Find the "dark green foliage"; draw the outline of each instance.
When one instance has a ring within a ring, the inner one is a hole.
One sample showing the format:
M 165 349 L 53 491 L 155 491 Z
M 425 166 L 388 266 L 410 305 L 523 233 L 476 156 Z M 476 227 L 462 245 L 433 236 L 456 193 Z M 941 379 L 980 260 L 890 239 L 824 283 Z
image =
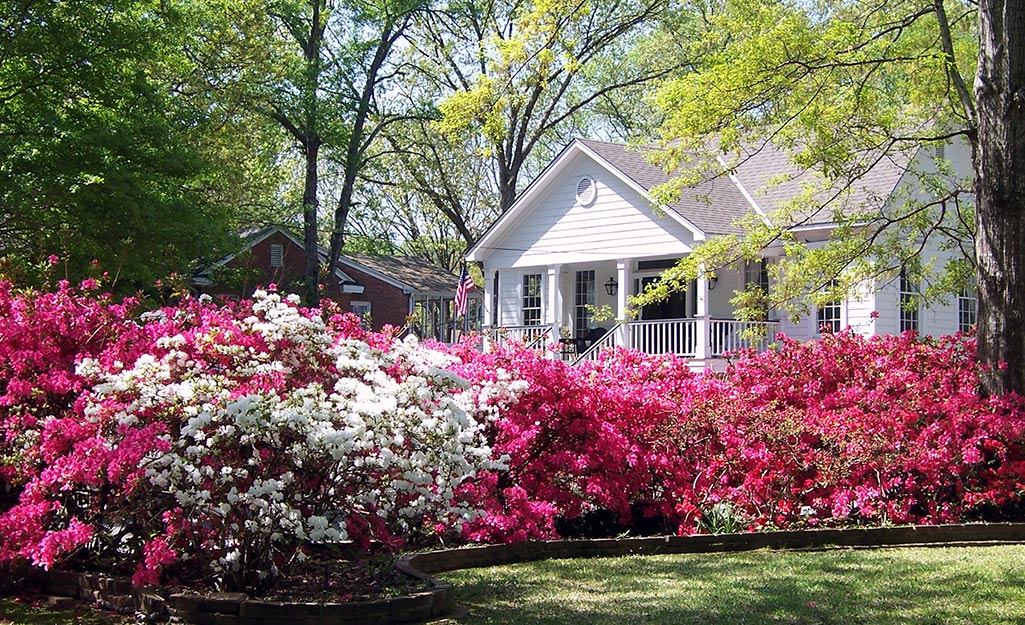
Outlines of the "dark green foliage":
M 173 17 L 157 2 L 126 0 L 53 2 L 22 0 L 0 0 L 0 105 L 0 231 L 3 255 L 22 265 L 56 253 L 66 261 L 68 277 L 82 277 L 93 258 L 116 277 L 116 286 L 131 289 L 148 284 L 171 271 L 188 271 L 198 257 L 214 251 L 227 231 L 227 210 L 212 200 L 212 182 L 216 179 L 196 145 L 205 123 L 166 77 L 179 70 Z

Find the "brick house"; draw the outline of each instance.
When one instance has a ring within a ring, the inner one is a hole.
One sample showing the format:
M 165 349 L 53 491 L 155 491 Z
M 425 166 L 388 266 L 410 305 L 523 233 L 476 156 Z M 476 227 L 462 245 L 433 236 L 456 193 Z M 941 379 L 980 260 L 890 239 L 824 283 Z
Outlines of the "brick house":
M 375 331 L 386 325 L 404 327 L 412 316 L 411 329 L 419 335 L 449 342 L 455 339 L 461 330 L 480 327 L 480 296 L 471 296 L 466 320 L 454 318 L 454 300 L 458 276 L 421 258 L 353 253 L 342 255 L 332 279 L 323 281 L 324 295 L 367 320 Z M 274 283 L 281 292 L 301 292 L 305 265 L 305 249 L 301 238 L 281 225 L 247 229 L 242 233 L 243 245 L 240 250 L 197 272 L 190 281 L 197 292 L 236 298 L 248 296 L 256 288 Z M 319 248 L 321 265 L 327 264 L 327 250 Z

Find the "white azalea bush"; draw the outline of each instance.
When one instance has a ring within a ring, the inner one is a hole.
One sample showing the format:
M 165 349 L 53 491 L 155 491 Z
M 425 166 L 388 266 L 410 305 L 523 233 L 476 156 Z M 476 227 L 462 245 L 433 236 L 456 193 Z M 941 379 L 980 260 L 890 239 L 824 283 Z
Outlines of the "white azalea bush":
M 37 500 L 54 501 L 54 510 L 74 511 L 70 493 L 105 507 L 106 512 L 74 515 L 89 529 L 73 547 L 86 548 L 88 538 L 114 537 L 123 551 L 137 545 L 136 582 L 155 583 L 170 573 L 187 578 L 204 577 L 227 589 L 260 587 L 306 554 L 311 545 L 346 542 L 365 547 L 372 541 L 397 548 L 408 537 L 457 530 L 476 513 L 456 495 L 459 487 L 483 470 L 502 470 L 503 460 L 494 460 L 485 438 L 494 397 L 514 398 L 523 385 L 509 380 L 474 387 L 447 369 L 454 357 L 384 334 L 363 333 L 350 315 L 322 316 L 274 293 L 257 292 L 252 302 L 223 308 L 195 301 L 149 316 L 142 326 L 144 350 L 136 331 L 133 346 L 121 344 L 79 363 L 77 372 L 90 386 L 75 404 L 76 421 L 89 425 L 74 439 L 60 442 L 66 456 L 82 463 L 85 448 L 102 450 L 105 460 L 85 468 L 83 475 L 39 485 Z M 104 490 L 118 493 L 101 505 L 97 499 Z

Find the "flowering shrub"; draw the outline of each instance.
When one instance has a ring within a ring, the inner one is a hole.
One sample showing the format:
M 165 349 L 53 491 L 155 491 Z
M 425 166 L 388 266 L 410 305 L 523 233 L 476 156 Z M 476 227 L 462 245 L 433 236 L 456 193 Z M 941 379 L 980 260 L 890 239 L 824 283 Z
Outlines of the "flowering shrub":
M 468 539 L 488 541 L 554 537 L 554 520 L 595 508 L 612 510 L 626 523 L 638 505 L 682 534 L 720 525 L 713 520 L 728 510 L 732 525 L 740 518 L 749 529 L 882 523 L 938 523 L 997 517 L 1021 504 L 1025 483 L 1025 408 L 1020 397 L 979 398 L 972 340 L 963 336 L 927 341 L 908 335 L 866 338 L 844 331 L 811 343 L 782 339 L 777 350 L 742 356 L 724 376 L 696 375 L 676 358 L 618 351 L 596 362 L 570 366 L 512 345 L 484 355 L 464 345 L 455 351 L 463 363 L 457 370 L 475 382 L 492 378 L 496 371 L 529 381 L 529 391 L 489 430 L 494 450 L 511 455 L 510 471 L 475 481 L 466 494 L 490 512 L 465 527 Z
M 399 546 L 404 537 L 459 525 L 474 514 L 466 502 L 455 499 L 454 490 L 481 469 L 499 469 L 482 437 L 488 413 L 477 411 L 466 382 L 445 369 L 453 358 L 385 335 L 364 333 L 353 316 L 322 317 L 272 293 L 257 292 L 253 301 L 224 307 L 193 301 L 147 314 L 136 324 L 107 301 L 62 290 L 55 307 L 45 295 L 16 296 L 4 285 L 7 311 L 33 303 L 43 334 L 88 344 L 96 324 L 46 326 L 42 320 L 78 306 L 119 321 L 104 346 L 36 364 L 41 380 L 66 379 L 66 401 L 36 404 L 30 420 L 16 401 L 3 411 L 5 481 L 19 496 L 0 516 L 0 560 L 24 559 L 46 568 L 78 550 L 117 556 L 121 562 L 135 562 L 135 581 L 154 584 L 168 566 L 180 574 L 214 575 L 223 588 L 253 587 L 304 554 L 304 544 L 349 541 L 365 545 L 372 539 Z M 516 392 L 513 384 L 480 385 L 480 390 L 493 396 Z M 34 390 L 8 385 L 8 396 L 36 397 Z M 12 314 L 5 327 L 19 325 Z
M 378 542 L 395 548 L 418 537 L 459 531 L 466 540 L 492 542 L 557 537 L 557 521 L 602 509 L 628 525 L 640 511 L 676 532 L 885 523 L 933 523 L 1002 518 L 1021 508 L 1025 485 L 1025 405 L 1019 396 L 980 398 L 975 391 L 977 366 L 970 337 L 924 340 L 908 335 L 866 338 L 843 331 L 806 344 L 781 338 L 775 351 L 741 355 L 724 375 L 695 374 L 679 358 L 619 350 L 575 367 L 512 344 L 481 353 L 470 341 L 453 347 L 423 345 L 360 329 L 358 319 L 333 309 L 307 310 L 273 292 L 222 307 L 192 299 L 140 315 L 133 300 L 115 303 L 91 281 L 76 289 L 62 282 L 53 293 L 19 292 L 0 280 L 0 561 L 26 561 L 46 568 L 72 557 L 90 557 L 131 572 L 138 583 L 212 578 L 223 588 L 253 588 L 267 583 L 318 544 Z
M 556 537 L 554 521 L 559 517 L 574 517 L 594 507 L 612 511 L 625 522 L 631 517 L 631 504 L 639 500 L 654 502 L 660 496 L 651 477 L 665 458 L 659 454 L 659 441 L 682 405 L 688 402 L 698 378 L 683 361 L 671 356 L 652 357 L 629 351 L 618 352 L 615 358 L 575 366 L 538 356 L 533 351 L 512 344 L 483 354 L 466 342 L 454 350 L 463 364 L 455 370 L 477 384 L 501 378 L 523 379 L 528 385 L 519 402 L 502 407 L 501 418 L 488 428 L 494 453 L 510 456 L 508 471 L 487 476 L 464 488 L 464 495 L 489 513 L 467 525 L 465 535 L 469 540 L 489 542 Z

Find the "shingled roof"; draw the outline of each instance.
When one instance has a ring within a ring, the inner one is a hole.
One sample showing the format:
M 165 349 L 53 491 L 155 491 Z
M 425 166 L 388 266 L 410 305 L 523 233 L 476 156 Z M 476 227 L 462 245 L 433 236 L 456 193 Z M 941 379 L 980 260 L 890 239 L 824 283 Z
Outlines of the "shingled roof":
M 420 293 L 454 294 L 458 285 L 458 276 L 422 258 L 407 256 L 390 256 L 356 253 L 347 253 L 341 256 L 341 262 L 353 265 L 355 269 L 367 269 L 405 285 L 409 288 Z
M 694 186 L 684 189 L 677 200 L 666 207 L 708 234 L 723 234 L 740 232 L 735 223 L 755 208 L 744 194 L 745 190 L 761 211 L 770 214 L 803 194 L 806 187 L 822 188 L 822 178 L 816 172 L 802 169 L 795 165 L 786 153 L 769 142 L 746 145 L 737 159 L 732 173 L 737 181 L 731 180 L 726 172 L 711 175 Z M 907 167 L 911 154 L 899 154 L 874 161 L 863 175 L 849 185 L 841 184 L 821 190 L 816 196 L 823 205 L 812 211 L 794 215 L 801 225 L 829 223 L 833 221 L 833 212 L 838 209 L 848 213 L 879 207 L 893 191 Z M 675 177 L 649 161 L 656 147 L 636 147 L 578 138 L 577 142 L 648 192 L 671 181 Z M 714 172 L 723 171 L 723 166 L 717 163 L 703 167 Z
M 678 199 L 664 208 L 671 210 L 704 232 L 710 234 L 722 234 L 740 232 L 734 223 L 753 209 L 738 187 L 727 176 L 723 175 L 703 181 L 692 187 L 682 190 Z M 657 187 L 671 181 L 674 177 L 649 161 L 651 156 L 658 148 L 646 147 L 635 147 L 598 141 L 578 139 L 577 141 L 618 171 L 648 192 Z
M 864 173 L 849 182 L 839 181 L 827 186 L 817 171 L 799 168 L 784 151 L 768 142 L 745 145 L 735 167 L 734 174 L 761 209 L 768 213 L 775 211 L 802 195 L 807 187 L 818 190 L 813 196 L 817 203 L 793 214 L 797 225 L 829 224 L 835 221 L 834 213 L 838 211 L 849 216 L 881 208 L 883 204 L 892 194 L 906 170 L 914 154 L 902 152 L 878 156 L 863 165 Z

